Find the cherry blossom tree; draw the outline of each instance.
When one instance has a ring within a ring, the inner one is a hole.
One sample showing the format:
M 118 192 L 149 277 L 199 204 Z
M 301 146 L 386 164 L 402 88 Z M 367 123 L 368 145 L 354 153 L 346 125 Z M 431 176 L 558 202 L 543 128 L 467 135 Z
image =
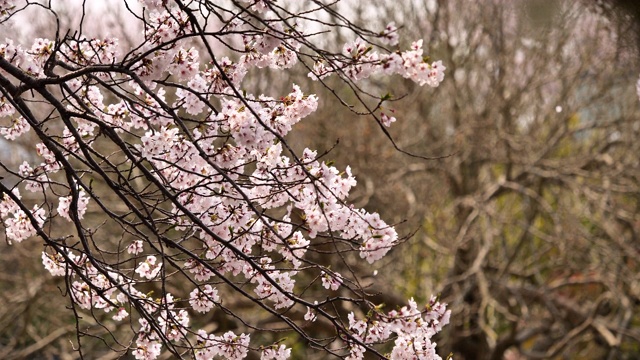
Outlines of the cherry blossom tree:
M 164 352 L 177 358 L 280 359 L 311 351 L 340 358 L 361 359 L 367 354 L 380 358 L 407 359 L 439 359 L 431 338 L 449 322 L 449 312 L 436 296 L 421 306 L 411 299 L 397 309 L 377 302 L 369 280 L 351 266 L 356 263 L 374 264 L 404 239 L 378 215 L 349 204 L 349 192 L 357 183 L 351 168 L 337 169 L 324 152 L 291 146 L 296 124 L 316 111 L 321 100 L 293 83 L 286 94 L 251 94 L 250 76 L 264 72 L 278 73 L 294 67 L 305 68 L 310 78 L 328 87 L 331 76 L 359 102 L 353 113 L 368 115 L 387 136 L 386 128 L 397 120 L 385 106 L 392 96 L 367 93 L 368 77 L 398 75 L 422 85 L 437 87 L 444 77 L 444 65 L 424 55 L 422 39 L 402 48 L 395 24 L 373 31 L 355 25 L 340 13 L 338 4 L 313 1 L 302 4 L 260 0 L 218 2 L 145 0 L 137 4 L 122 2 L 143 33 L 138 42 L 121 42 L 116 38 L 94 38 L 84 35 L 82 21 L 77 29 L 62 28 L 53 2 L 0 1 L 0 21 L 11 21 L 26 13 L 50 18 L 57 25 L 54 39 L 36 38 L 30 44 L 7 38 L 0 43 L 0 134 L 8 141 L 24 141 L 35 155 L 16 166 L 0 163 L 5 175 L 0 185 L 0 214 L 8 245 L 37 240 L 45 244 L 40 259 L 51 276 L 62 277 L 78 334 L 75 345 L 80 357 L 93 357 L 82 344 L 97 337 L 108 351 L 141 359 L 156 359 Z M 333 31 L 348 33 L 352 41 L 335 48 L 323 42 L 323 33 Z M 339 272 L 329 265 L 328 257 L 339 261 L 347 271 Z M 337 96 L 323 101 L 347 102 Z

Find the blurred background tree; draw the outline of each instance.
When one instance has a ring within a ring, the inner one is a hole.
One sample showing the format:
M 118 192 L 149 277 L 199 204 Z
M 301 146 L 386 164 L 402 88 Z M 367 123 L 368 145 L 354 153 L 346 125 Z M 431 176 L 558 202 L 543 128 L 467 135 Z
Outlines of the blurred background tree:
M 363 23 L 367 21 L 367 9 L 383 12 L 408 34 L 424 36 L 434 58 L 442 58 L 449 76 L 438 90 L 420 89 L 406 81 L 380 84 L 380 89 L 395 88 L 397 124 L 390 131 L 400 148 L 423 156 L 447 156 L 440 160 L 421 161 L 395 151 L 374 121 L 353 118 L 340 108 L 317 117 L 317 125 L 306 129 L 319 146 L 329 147 L 339 138 L 344 139 L 331 155 L 338 160 L 345 159 L 354 167 L 361 186 L 357 201 L 403 224 L 406 232 L 418 230 L 408 245 L 410 251 L 397 251 L 379 276 L 387 276 L 389 286 L 416 297 L 428 296 L 430 289 L 439 288 L 454 312 L 451 325 L 439 340 L 444 354 L 452 350 L 456 359 L 602 359 L 637 358 L 640 354 L 638 263 L 640 219 L 638 136 L 640 124 L 635 84 L 639 76 L 635 26 L 625 11 L 605 3 L 598 5 L 558 1 L 486 1 L 473 3 L 462 1 L 414 1 L 395 3 L 384 1 L 355 5 L 352 11 L 361 14 Z M 328 129 L 340 131 L 342 135 L 326 136 Z M 355 132 L 362 136 L 346 136 Z

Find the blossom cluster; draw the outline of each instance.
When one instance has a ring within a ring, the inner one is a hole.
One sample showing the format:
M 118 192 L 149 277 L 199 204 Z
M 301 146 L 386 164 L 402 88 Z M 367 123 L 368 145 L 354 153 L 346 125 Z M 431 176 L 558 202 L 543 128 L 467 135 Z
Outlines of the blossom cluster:
M 0 218 L 3 222 L 7 238 L 10 241 L 20 242 L 36 234 L 37 230 L 30 218 L 34 218 L 38 228 L 42 227 L 46 219 L 45 209 L 35 205 L 31 211 L 27 210 L 29 214 L 20 207 L 9 194 L 5 193 L 0 200 Z M 12 191 L 14 197 L 19 200 L 21 196 L 17 188 Z
M 30 126 L 26 120 L 21 116 L 12 119 L 10 126 L 6 127 L 0 127 L 0 134 L 8 140 L 14 140 L 30 130 Z M 0 112 L 2 112 L 2 106 L 9 107 L 1 103 L 0 102 Z
M 333 59 L 329 63 L 325 60 L 316 62 L 312 71 L 307 75 L 316 81 L 337 72 L 343 73 L 349 78 L 355 81 L 367 78 L 375 74 L 381 73 L 387 75 L 398 74 L 417 83 L 421 86 L 426 85 L 436 87 L 443 81 L 446 68 L 440 60 L 429 63 L 427 58 L 423 56 L 423 40 L 412 42 L 410 50 L 402 52 L 398 51 L 387 54 L 383 54 L 373 50 L 370 45 L 360 38 L 343 46 L 342 57 Z M 390 31 L 385 37 L 395 33 Z M 390 41 L 396 41 L 393 37 Z
M 409 305 L 402 307 L 399 311 L 394 310 L 388 313 L 377 313 L 365 320 L 357 320 L 352 312 L 348 315 L 349 323 L 349 328 L 355 338 L 367 344 L 373 344 L 385 341 L 395 334 L 395 345 L 390 355 L 390 359 L 439 359 L 436 350 L 436 344 L 431 341 L 432 336 L 439 332 L 443 327 L 449 323 L 450 311 L 433 296 L 423 312 L 420 310 L 413 299 L 409 300 Z M 366 351 L 362 345 L 352 344 L 350 348 L 351 352 L 347 359 L 352 360 L 363 359 Z
M 326 291 L 337 292 L 355 282 L 349 275 L 341 274 L 324 265 L 305 266 L 307 253 L 320 238 L 345 242 L 370 264 L 382 259 L 398 241 L 398 233 L 377 214 L 349 205 L 348 195 L 357 182 L 349 166 L 342 171 L 319 157 L 317 151 L 306 148 L 298 156 L 285 146 L 285 138 L 295 125 L 318 110 L 319 99 L 293 83 L 289 92 L 278 97 L 238 92 L 248 71 L 268 67 L 279 71 L 296 65 L 304 38 L 301 28 L 271 19 L 263 31 L 245 31 L 240 38 L 245 50 L 236 60 L 223 56 L 202 64 L 198 48 L 176 38 L 188 36 L 194 28 L 188 12 L 163 0 L 143 0 L 146 11 L 144 43 L 119 64 L 131 72 L 108 74 L 103 68 L 90 75 L 66 80 L 61 88 L 69 117 L 52 141 L 34 145 L 40 163 L 23 162 L 19 170 L 26 190 L 38 193 L 60 187 L 51 177 L 75 160 L 91 165 L 81 150 L 99 152 L 94 147 L 103 132 L 115 139 L 132 139 L 120 149 L 130 163 L 149 175 L 147 179 L 166 191 L 161 209 L 150 214 L 198 244 L 183 261 L 167 260 L 150 239 L 129 241 L 120 252 L 132 266 L 125 270 L 92 261 L 87 249 L 51 246 L 42 255 L 42 262 L 52 276 L 68 276 L 73 302 L 83 309 L 101 309 L 117 322 L 129 317 L 126 304 L 136 302 L 141 313 L 132 355 L 137 359 L 157 359 L 166 343 L 182 341 L 196 343 L 193 354 L 196 359 L 243 359 L 251 349 L 261 349 L 262 359 L 287 359 L 292 350 L 281 344 L 250 348 L 250 334 L 228 332 L 217 334 L 191 329 L 188 308 L 201 315 L 219 307 L 224 297 L 210 279 L 225 276 L 242 278 L 258 300 L 277 310 L 311 304 L 312 299 L 304 299 L 296 282 L 299 273 L 311 274 Z M 445 306 L 432 299 L 427 310 L 420 310 L 412 300 L 407 307 L 359 321 L 352 312 L 344 339 L 352 359 L 361 359 L 367 348 L 396 337 L 391 358 L 438 359 L 431 338 L 449 319 Z M 445 67 L 438 61 L 430 63 L 423 57 L 422 39 L 413 43 L 410 50 L 382 54 L 360 39 L 345 45 L 341 55 L 316 63 L 310 76 L 316 80 L 340 71 L 355 81 L 377 74 L 399 74 L 422 85 L 437 86 L 443 79 Z M 51 40 L 37 39 L 28 51 L 8 40 L 0 45 L 0 56 L 30 77 L 46 78 L 45 65 L 52 56 L 71 70 L 120 62 L 118 39 L 87 39 L 66 40 L 56 51 Z M 8 239 L 18 242 L 32 236 L 48 221 L 44 209 L 36 205 L 29 215 L 5 193 L 0 208 Z M 57 193 L 57 213 L 48 214 L 78 224 L 98 196 L 78 177 L 78 184 L 69 184 L 64 194 Z M 142 284 L 166 279 L 174 269 L 187 277 L 192 291 L 176 297 L 167 291 L 157 297 L 138 291 Z M 0 118 L 11 118 L 11 124 L 0 128 L 0 134 L 12 141 L 31 131 L 27 120 L 17 115 L 9 100 L 1 97 Z M 236 33 L 255 27 L 252 22 L 239 16 L 219 30 Z M 268 15 L 272 0 L 244 0 L 254 11 Z M 397 27 L 390 23 L 379 36 L 390 45 L 398 44 Z M 325 313 L 316 301 L 303 318 L 312 322 Z M 113 99 L 114 92 L 103 94 L 111 80 L 128 95 Z M 387 127 L 397 119 L 383 112 L 382 121 Z M 0 0 L 0 13 L 8 7 Z M 21 198 L 16 187 L 14 197 Z
M 0 0 L 0 21 L 4 20 L 8 17 L 10 16 L 10 11 L 14 8 L 13 1 L 9 0 Z

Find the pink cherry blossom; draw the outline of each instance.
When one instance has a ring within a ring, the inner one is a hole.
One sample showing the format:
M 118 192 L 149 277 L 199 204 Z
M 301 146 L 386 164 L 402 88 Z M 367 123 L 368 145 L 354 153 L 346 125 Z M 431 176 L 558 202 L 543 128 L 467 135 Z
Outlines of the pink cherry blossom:
M 332 309 L 340 296 L 360 289 L 356 272 L 340 274 L 329 269 L 333 260 L 314 259 L 330 238 L 340 253 L 347 247 L 369 264 L 381 260 L 399 241 L 397 231 L 376 214 L 350 204 L 351 190 L 357 185 L 355 169 L 334 166 L 323 152 L 288 144 L 300 123 L 313 115 L 322 104 L 318 96 L 293 83 L 283 92 L 251 93 L 254 86 L 244 77 L 265 71 L 277 72 L 297 66 L 313 66 L 308 76 L 317 81 L 336 75 L 365 89 L 368 77 L 398 75 L 422 85 L 436 87 L 443 81 L 446 68 L 440 61 L 431 61 L 424 55 L 423 40 L 414 41 L 410 48 L 393 51 L 376 46 L 376 42 L 397 46 L 400 32 L 393 22 L 380 31 L 360 31 L 347 44 L 337 44 L 337 52 L 314 48 L 317 29 L 305 26 L 322 7 L 300 16 L 280 18 L 284 4 L 270 0 L 242 0 L 229 5 L 216 20 L 196 2 L 141 0 L 141 41 L 129 49 L 116 38 L 88 38 L 81 31 L 56 40 L 37 38 L 25 46 L 7 38 L 0 45 L 0 57 L 9 64 L 10 81 L 27 85 L 44 79 L 37 102 L 50 102 L 53 115 L 41 122 L 39 110 L 33 120 L 9 93 L 0 95 L 0 133 L 7 141 L 39 137 L 36 144 L 27 144 L 34 156 L 11 170 L 20 180 L 0 198 L 0 214 L 8 241 L 21 242 L 38 233 L 48 242 L 40 260 L 51 276 L 66 276 L 69 295 L 79 311 L 94 312 L 99 309 L 117 323 L 137 319 L 139 326 L 126 342 L 134 359 L 157 359 L 164 350 L 184 351 L 197 359 L 243 359 L 252 351 L 263 359 L 288 359 L 292 352 L 291 343 L 259 343 L 267 338 L 243 333 L 196 330 L 191 317 L 220 310 L 226 314 L 234 304 L 227 291 L 234 290 L 287 321 L 306 309 L 303 319 L 308 322 L 330 319 L 340 336 L 326 348 L 342 348 L 347 359 L 360 359 L 386 341 L 392 358 L 438 359 L 431 337 L 449 322 L 449 311 L 434 298 L 422 311 L 414 301 L 396 311 L 386 312 L 372 306 L 365 317 L 352 313 L 336 322 Z M 398 121 L 393 110 L 379 107 L 375 111 L 381 124 L 387 128 Z M 0 0 L 0 19 L 10 16 L 13 4 Z M 314 296 L 318 272 L 327 300 Z M 91 199 L 91 210 L 108 217 L 106 221 L 86 216 Z M 110 230 L 121 232 L 122 242 L 112 246 Z M 176 285 L 179 280 L 191 285 L 189 294 Z M 249 319 L 239 319 L 249 329 L 260 329 Z M 307 336 L 293 321 L 287 326 Z M 21 199 L 20 190 L 30 190 L 29 198 Z M 96 248 L 108 255 L 96 258 Z

